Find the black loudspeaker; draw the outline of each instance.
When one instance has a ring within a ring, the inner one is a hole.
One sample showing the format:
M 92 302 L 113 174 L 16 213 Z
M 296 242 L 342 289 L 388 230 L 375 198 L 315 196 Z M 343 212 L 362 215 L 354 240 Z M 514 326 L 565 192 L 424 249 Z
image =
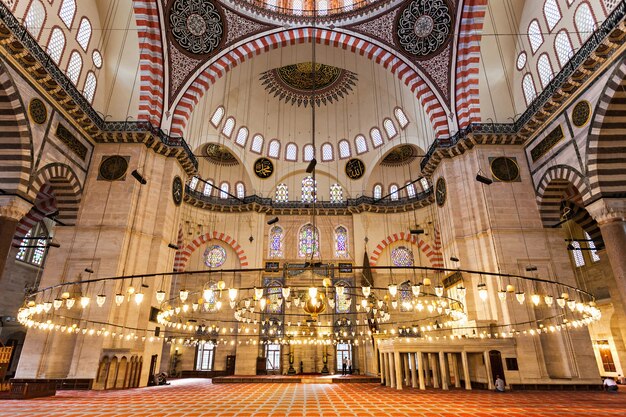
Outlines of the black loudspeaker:
M 155 337 L 159 337 L 160 335 L 160 327 L 156 326 L 158 327 L 155 327 L 154 334 Z

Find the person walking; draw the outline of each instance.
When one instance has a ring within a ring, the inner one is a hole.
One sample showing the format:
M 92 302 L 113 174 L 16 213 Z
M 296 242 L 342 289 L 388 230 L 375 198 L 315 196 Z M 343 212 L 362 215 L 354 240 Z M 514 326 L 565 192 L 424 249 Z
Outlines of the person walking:
M 352 373 L 352 365 L 351 360 L 349 357 L 347 360 L 348 375 L 351 375 Z
M 342 362 L 342 376 L 345 376 L 347 371 L 347 364 L 348 362 L 347 357 L 344 356 Z

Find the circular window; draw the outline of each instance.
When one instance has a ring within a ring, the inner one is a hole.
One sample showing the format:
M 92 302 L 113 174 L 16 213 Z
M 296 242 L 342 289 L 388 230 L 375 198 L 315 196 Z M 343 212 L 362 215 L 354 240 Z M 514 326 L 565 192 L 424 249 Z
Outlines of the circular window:
M 497 157 L 492 160 L 491 165 L 491 170 L 494 177 L 498 180 L 504 182 L 510 182 L 515 181 L 519 179 L 519 167 L 517 163 L 514 159 L 507 157 Z
M 517 68 L 518 70 L 522 70 L 526 64 L 527 60 L 527 53 L 522 51 L 518 56 L 517 61 Z
M 101 53 L 97 50 L 94 50 L 92 54 L 92 59 L 94 64 L 96 68 L 100 69 L 102 66 L 102 57 Z
M 204 252 L 205 264 L 207 267 L 214 268 L 222 266 L 226 260 L 226 252 L 224 248 L 218 245 L 213 245 L 206 249 L 205 254 Z
M 391 259 L 394 266 L 413 266 L 414 262 L 413 255 L 412 251 L 408 248 L 404 246 L 400 246 L 392 250 L 391 255 Z

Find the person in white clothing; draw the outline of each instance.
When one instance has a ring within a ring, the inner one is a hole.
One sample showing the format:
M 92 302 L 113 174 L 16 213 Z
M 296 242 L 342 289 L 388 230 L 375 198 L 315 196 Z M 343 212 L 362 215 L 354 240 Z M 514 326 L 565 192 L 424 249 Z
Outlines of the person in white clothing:
M 495 386 L 495 391 L 498 392 L 505 392 L 505 383 L 503 379 L 498 375 L 496 375 Z
M 611 392 L 615 392 L 618 391 L 618 386 L 616 382 L 611 378 L 605 378 L 603 383 L 603 387 L 605 391 Z

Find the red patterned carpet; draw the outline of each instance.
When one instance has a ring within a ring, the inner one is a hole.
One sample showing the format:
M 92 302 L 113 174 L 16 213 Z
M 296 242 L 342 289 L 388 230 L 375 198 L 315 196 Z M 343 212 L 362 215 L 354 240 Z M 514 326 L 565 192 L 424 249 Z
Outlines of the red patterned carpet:
M 458 390 L 445 392 L 432 390 L 424 392 L 413 389 L 398 391 L 375 384 L 224 384 L 214 385 L 208 380 L 189 379 L 176 381 L 171 385 L 122 391 L 61 391 L 54 397 L 23 401 L 0 401 L 0 417 L 101 417 L 108 416 L 161 417 L 237 416 L 246 417 L 337 417 L 350 417 L 423 416 L 434 417 L 449 416 L 476 417 L 499 416 L 534 417 L 567 416 L 626 416 L 626 390 L 616 394 L 597 392 L 515 392 L 500 394 L 477 390 L 469 392 Z

